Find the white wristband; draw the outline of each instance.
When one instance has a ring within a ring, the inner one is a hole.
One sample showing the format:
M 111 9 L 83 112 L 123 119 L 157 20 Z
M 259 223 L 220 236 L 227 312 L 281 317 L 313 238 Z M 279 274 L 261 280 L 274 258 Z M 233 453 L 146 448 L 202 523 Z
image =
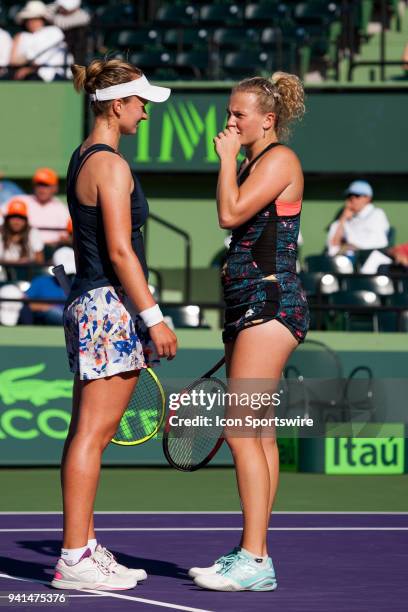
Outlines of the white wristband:
M 140 312 L 139 315 L 142 319 L 145 324 L 148 328 L 153 326 L 163 321 L 163 315 L 159 307 L 156 303 L 155 305 Z

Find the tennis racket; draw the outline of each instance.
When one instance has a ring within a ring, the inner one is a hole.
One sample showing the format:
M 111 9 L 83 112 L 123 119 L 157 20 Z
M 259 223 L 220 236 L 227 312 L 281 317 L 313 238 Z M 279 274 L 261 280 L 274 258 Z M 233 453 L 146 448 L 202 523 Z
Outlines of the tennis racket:
M 173 467 L 181 471 L 190 472 L 197 470 L 208 464 L 218 451 L 224 440 L 222 436 L 224 427 L 213 425 L 209 428 L 199 426 L 193 427 L 181 424 L 186 419 L 190 419 L 202 415 L 205 411 L 191 400 L 193 391 L 211 394 L 225 393 L 227 389 L 226 385 L 218 378 L 213 375 L 222 368 L 225 363 L 225 358 L 222 358 L 207 372 L 200 378 L 194 381 L 183 389 L 180 393 L 178 406 L 169 410 L 163 434 L 163 450 L 168 463 Z M 181 403 L 181 397 L 185 400 Z M 178 425 L 173 421 L 177 420 Z
M 163 388 L 158 378 L 151 368 L 146 368 L 141 371 L 138 382 L 120 422 L 117 430 L 111 441 L 115 444 L 125 446 L 129 446 L 141 444 L 153 438 L 159 431 L 164 421 L 166 400 Z M 64 293 L 68 295 L 70 288 L 70 281 L 65 272 L 63 264 L 53 268 L 52 271 Z

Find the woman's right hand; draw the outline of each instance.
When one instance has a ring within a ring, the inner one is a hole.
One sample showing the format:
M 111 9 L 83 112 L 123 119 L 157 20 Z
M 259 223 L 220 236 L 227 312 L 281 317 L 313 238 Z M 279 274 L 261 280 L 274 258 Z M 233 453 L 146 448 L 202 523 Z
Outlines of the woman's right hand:
M 149 328 L 149 332 L 156 349 L 159 358 L 166 358 L 171 361 L 175 357 L 177 349 L 177 337 L 169 327 L 163 322 L 161 322 Z

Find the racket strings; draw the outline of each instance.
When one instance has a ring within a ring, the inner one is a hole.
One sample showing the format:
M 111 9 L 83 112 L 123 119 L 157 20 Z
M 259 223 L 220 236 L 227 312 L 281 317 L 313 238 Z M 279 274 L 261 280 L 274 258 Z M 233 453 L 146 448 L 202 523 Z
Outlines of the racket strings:
M 192 402 L 181 404 L 176 412 L 178 419 L 178 425 L 168 427 L 166 439 L 167 452 L 172 464 L 180 469 L 189 470 L 196 468 L 208 458 L 216 445 L 223 431 L 223 426 L 217 423 L 217 416 L 222 417 L 224 413 L 223 396 L 227 388 L 223 382 L 215 378 L 197 380 L 184 390 L 183 395 L 191 394 L 194 390 L 198 393 L 202 392 L 218 399 L 211 410 L 207 410 L 205 405 L 198 405 Z M 207 417 L 206 425 L 200 422 L 196 425 L 184 424 L 184 420 L 193 419 L 198 416 Z
M 117 432 L 112 440 L 117 443 L 130 443 L 143 440 L 153 436 L 157 431 L 162 419 L 163 405 L 162 396 L 160 388 L 152 376 L 147 373 L 140 377 L 135 391 L 121 420 Z

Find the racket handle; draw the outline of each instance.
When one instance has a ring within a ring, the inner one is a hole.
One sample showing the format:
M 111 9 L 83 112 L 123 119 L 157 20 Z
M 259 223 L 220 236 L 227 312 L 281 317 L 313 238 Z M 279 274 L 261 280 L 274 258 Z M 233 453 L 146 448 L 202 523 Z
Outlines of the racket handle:
M 62 288 L 66 296 L 69 294 L 71 287 L 70 281 L 66 273 L 63 265 L 62 264 L 52 268 L 52 272 L 61 288 Z

